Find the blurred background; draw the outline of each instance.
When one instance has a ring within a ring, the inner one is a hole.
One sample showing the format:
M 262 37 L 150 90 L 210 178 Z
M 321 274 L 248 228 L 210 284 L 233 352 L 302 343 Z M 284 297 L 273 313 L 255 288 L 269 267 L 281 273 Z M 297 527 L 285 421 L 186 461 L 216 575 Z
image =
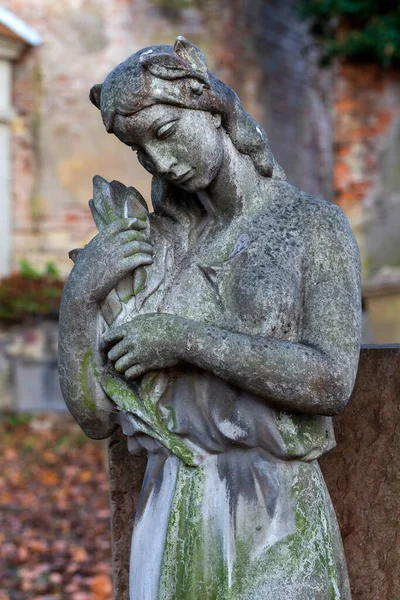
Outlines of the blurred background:
M 0 479 L 0 600 L 110 600 L 112 595 L 106 452 L 103 443 L 88 441 L 66 414 L 57 379 L 57 319 L 61 289 L 72 265 L 67 250 L 83 246 L 96 233 L 88 207 L 94 174 L 135 186 L 150 201 L 150 179 L 129 149 L 105 132 L 98 110 L 87 100 L 90 86 L 102 82 L 110 70 L 134 51 L 155 43 L 171 43 L 182 34 L 204 51 L 210 70 L 236 90 L 248 112 L 265 127 L 273 152 L 293 185 L 337 204 L 344 210 L 357 236 L 363 263 L 364 343 L 394 343 L 400 341 L 400 13 L 398 0 L 143 0 L 0 0 L 0 444 L 3 468 Z

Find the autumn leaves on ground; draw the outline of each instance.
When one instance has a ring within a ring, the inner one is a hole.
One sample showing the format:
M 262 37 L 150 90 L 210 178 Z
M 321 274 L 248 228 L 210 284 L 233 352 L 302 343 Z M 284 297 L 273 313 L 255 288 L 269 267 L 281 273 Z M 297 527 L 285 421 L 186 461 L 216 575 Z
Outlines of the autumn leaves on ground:
M 0 452 L 2 468 L 0 474 L 0 600 L 112 600 L 111 571 L 111 552 L 106 454 L 105 446 L 100 442 L 89 441 L 67 417 L 49 418 L 36 418 L 24 423 L 22 418 L 10 417 L 0 422 Z

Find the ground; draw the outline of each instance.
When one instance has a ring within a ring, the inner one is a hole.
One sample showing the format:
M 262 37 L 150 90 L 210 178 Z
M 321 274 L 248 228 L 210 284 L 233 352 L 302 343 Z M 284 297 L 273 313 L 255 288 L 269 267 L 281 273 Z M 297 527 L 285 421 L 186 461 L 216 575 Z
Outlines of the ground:
M 0 455 L 3 459 L 0 480 L 0 600 L 112 600 L 111 571 L 111 546 L 109 512 L 107 460 L 105 443 L 88 440 L 74 423 L 68 418 L 35 417 L 34 419 L 12 416 L 0 421 Z

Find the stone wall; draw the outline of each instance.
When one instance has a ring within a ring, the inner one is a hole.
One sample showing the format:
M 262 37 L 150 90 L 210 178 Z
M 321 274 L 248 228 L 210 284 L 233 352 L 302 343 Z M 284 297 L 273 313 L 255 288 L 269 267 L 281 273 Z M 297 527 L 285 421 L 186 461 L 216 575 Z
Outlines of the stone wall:
M 335 418 L 337 449 L 320 462 L 336 511 L 341 529 L 348 565 L 352 591 L 352 600 L 394 600 L 400 597 L 400 537 L 399 514 L 400 480 L 398 466 L 400 462 L 399 409 L 400 384 L 400 345 L 366 347 L 362 349 L 358 374 L 351 400 L 342 414 Z M 115 597 L 119 600 L 128 600 L 128 585 L 129 552 L 134 512 L 138 497 L 145 465 L 144 457 L 133 457 L 128 454 L 123 436 L 118 431 L 110 441 L 110 486 L 112 515 L 114 570 L 116 578 Z
M 35 323 L 17 324 L 5 326 L 0 323 L 0 415 L 4 412 L 49 412 L 58 411 L 67 412 L 67 408 L 63 399 L 60 387 L 57 366 L 58 325 L 55 321 L 41 320 Z
M 3 5 L 13 11 L 41 34 L 44 43 L 37 49 L 29 52 L 14 66 L 14 89 L 13 100 L 16 116 L 12 124 L 13 138 L 13 254 L 14 266 L 23 257 L 40 266 L 50 260 L 55 261 L 66 275 L 70 268 L 66 250 L 82 246 L 95 232 L 87 206 L 91 193 L 91 180 L 94 173 L 135 186 L 149 199 L 149 177 L 137 163 L 131 151 L 105 132 L 98 113 L 88 100 L 88 90 L 93 83 L 100 82 L 110 69 L 135 50 L 152 43 L 170 43 L 181 33 L 202 48 L 217 75 L 235 87 L 245 106 L 267 129 L 273 150 L 293 183 L 311 193 L 331 197 L 331 151 L 330 96 L 327 76 L 319 73 L 313 53 L 303 57 L 302 51 L 308 42 L 305 25 L 298 22 L 294 1 L 256 0 L 250 4 L 235 0 L 194 1 L 189 7 L 186 2 L 154 0 L 55 0 L 4 0 Z

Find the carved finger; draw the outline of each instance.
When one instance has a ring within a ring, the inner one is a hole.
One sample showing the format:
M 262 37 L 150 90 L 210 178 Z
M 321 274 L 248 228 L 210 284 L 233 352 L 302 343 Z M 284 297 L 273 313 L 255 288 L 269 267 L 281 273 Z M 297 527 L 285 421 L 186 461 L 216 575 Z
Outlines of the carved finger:
M 152 255 L 154 251 L 152 245 L 145 242 L 132 241 L 123 245 L 123 252 L 125 257 L 127 257 L 139 253 L 144 253 Z
M 114 366 L 115 370 L 120 373 L 125 371 L 134 365 L 137 358 L 134 353 L 130 352 L 123 356 L 118 360 L 117 361 Z
M 125 373 L 125 378 L 129 380 L 130 379 L 135 379 L 143 375 L 153 369 L 148 365 L 140 364 L 136 364 L 128 369 Z
M 125 258 L 121 261 L 121 266 L 124 271 L 128 271 L 132 270 L 132 271 L 142 265 L 149 265 L 153 263 L 153 259 L 151 255 L 146 253 L 137 253 L 132 256 Z
M 117 237 L 118 241 L 122 244 L 134 241 L 139 241 L 146 242 L 147 240 L 147 236 L 145 232 L 134 230 L 130 230 L 128 231 L 124 231 L 118 234 Z
M 112 362 L 116 361 L 122 357 L 122 356 L 128 352 L 129 348 L 129 346 L 126 340 L 123 340 L 114 346 L 108 353 L 108 357 Z
M 104 231 L 106 231 L 108 235 L 110 235 L 121 232 L 127 230 L 133 229 L 134 230 L 142 230 L 146 228 L 146 222 L 142 220 L 135 218 L 125 218 L 123 219 L 119 219 L 113 222 L 106 227 Z
M 106 351 L 112 346 L 124 339 L 126 334 L 124 327 L 116 327 L 118 328 L 108 330 L 103 336 L 100 342 L 100 346 L 101 350 Z

